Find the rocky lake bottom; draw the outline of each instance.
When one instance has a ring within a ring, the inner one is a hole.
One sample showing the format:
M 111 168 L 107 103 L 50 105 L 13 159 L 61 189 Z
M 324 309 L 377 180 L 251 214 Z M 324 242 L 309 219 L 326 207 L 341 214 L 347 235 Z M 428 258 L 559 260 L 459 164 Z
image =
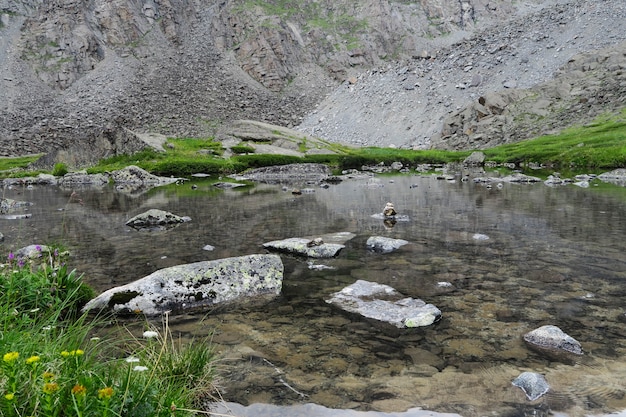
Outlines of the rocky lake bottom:
M 0 247 L 5 252 L 33 243 L 63 243 L 72 254 L 70 263 L 99 291 L 136 280 L 159 269 L 178 264 L 265 252 L 263 242 L 294 237 L 309 237 L 345 231 L 356 235 L 334 259 L 311 259 L 281 254 L 285 269 L 282 294 L 266 304 L 232 306 L 201 313 L 170 316 L 170 325 L 175 334 L 191 338 L 210 337 L 217 353 L 220 394 L 227 403 L 214 412 L 261 416 L 416 416 L 452 413 L 464 416 L 573 416 L 600 415 L 626 409 L 626 285 L 626 189 L 593 181 L 590 187 L 505 184 L 496 188 L 470 182 L 437 180 L 430 176 L 404 175 L 349 180 L 323 188 L 309 184 L 300 196 L 290 192 L 295 185 L 263 184 L 224 191 L 202 181 L 130 193 L 110 187 L 68 190 L 51 186 L 5 189 L 3 197 L 32 202 L 24 219 L 0 218 L 0 231 L 6 236 Z M 430 326 L 403 330 L 342 311 L 325 302 L 330 296 L 359 279 L 389 285 L 408 297 L 419 298 L 440 308 L 443 319 Z M 525 345 L 523 334 L 546 324 L 557 326 L 582 344 L 584 355 L 572 360 L 550 357 Z M 191 217 L 191 221 L 165 231 L 139 232 L 124 225 L 129 218 L 152 207 Z M 525 370 L 544 375 L 551 388 L 547 394 L 532 402 L 511 382 Z M 389 254 L 369 251 L 365 243 L 370 236 L 385 236 L 410 242 Z M 388 201 L 408 220 L 389 225 L 372 215 L 379 214 Z

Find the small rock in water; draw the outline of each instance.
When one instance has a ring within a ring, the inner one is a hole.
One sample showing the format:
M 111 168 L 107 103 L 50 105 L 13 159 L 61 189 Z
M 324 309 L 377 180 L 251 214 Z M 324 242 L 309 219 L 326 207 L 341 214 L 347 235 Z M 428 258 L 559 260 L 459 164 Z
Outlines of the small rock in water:
M 558 351 L 562 351 L 572 353 L 578 355 L 582 355 L 583 351 L 580 343 L 576 340 L 562 331 L 559 327 L 552 325 L 545 325 L 525 334 L 524 337 L 525 342 L 537 348 Z
M 393 204 L 390 202 L 388 202 L 384 208 L 383 210 L 383 214 L 386 218 L 387 217 L 395 216 L 397 213 L 395 209 Z
M 550 387 L 543 375 L 531 372 L 524 372 L 512 381 L 512 385 L 516 386 L 522 389 L 530 401 L 533 401 L 539 398 L 545 394 L 550 390 Z
M 205 245 L 202 249 L 206 251 L 212 251 L 216 248 L 214 246 L 210 245 Z

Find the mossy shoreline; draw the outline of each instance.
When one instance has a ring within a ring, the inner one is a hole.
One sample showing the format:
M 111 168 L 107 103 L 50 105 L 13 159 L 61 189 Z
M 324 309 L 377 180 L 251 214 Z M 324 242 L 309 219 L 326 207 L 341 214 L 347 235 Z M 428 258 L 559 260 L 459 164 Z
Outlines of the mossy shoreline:
M 201 173 L 218 176 L 242 172 L 249 168 L 296 163 L 324 163 L 337 172 L 349 169 L 360 169 L 365 165 L 390 164 L 397 161 L 410 168 L 420 164 L 441 164 L 461 162 L 475 150 L 484 153 L 486 160 L 501 164 L 513 164 L 519 169 L 529 166 L 572 171 L 611 169 L 626 167 L 626 108 L 619 113 L 601 116 L 589 124 L 571 127 L 559 133 L 487 149 L 460 151 L 434 150 L 415 150 L 373 147 L 353 148 L 329 143 L 328 152 L 302 156 L 275 154 L 256 154 L 244 145 L 236 146 L 230 157 L 224 157 L 225 150 L 220 142 L 210 138 L 170 138 L 165 153 L 149 149 L 130 155 L 120 155 L 102 160 L 94 166 L 87 168 L 88 173 L 110 172 L 131 165 L 136 165 L 156 175 L 181 177 Z M 0 177 L 21 177 L 39 173 L 29 170 L 29 165 L 40 157 L 36 155 L 16 158 L 0 158 Z M 57 164 L 52 173 L 64 172 L 66 167 Z

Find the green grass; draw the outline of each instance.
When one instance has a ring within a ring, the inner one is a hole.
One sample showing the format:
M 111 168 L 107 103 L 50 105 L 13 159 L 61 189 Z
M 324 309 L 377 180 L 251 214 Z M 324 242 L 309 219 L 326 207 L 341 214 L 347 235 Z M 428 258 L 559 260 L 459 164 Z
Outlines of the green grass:
M 17 169 L 21 169 L 27 167 L 31 163 L 35 161 L 41 157 L 41 155 L 32 155 L 30 156 L 17 157 L 7 158 L 0 158 L 0 172 L 9 171 Z
M 619 114 L 610 116 L 606 115 L 596 119 L 593 123 L 569 128 L 556 135 L 549 135 L 530 140 L 500 146 L 484 151 L 487 159 L 500 163 L 511 162 L 519 164 L 536 163 L 561 167 L 570 167 L 580 169 L 590 169 L 597 168 L 608 169 L 626 167 L 626 109 Z
M 19 258 L 10 252 L 0 270 L 0 415 L 54 417 L 76 416 L 161 417 L 197 415 L 193 408 L 199 405 L 201 397 L 212 391 L 212 350 L 207 342 L 185 342 L 173 339 L 166 322 L 160 331 L 148 326 L 142 337 L 136 337 L 121 326 L 110 326 L 110 321 L 78 313 L 80 306 L 92 296 L 91 291 L 74 272 L 69 272 L 64 265 L 64 257 L 48 247 L 38 247 L 29 258 Z

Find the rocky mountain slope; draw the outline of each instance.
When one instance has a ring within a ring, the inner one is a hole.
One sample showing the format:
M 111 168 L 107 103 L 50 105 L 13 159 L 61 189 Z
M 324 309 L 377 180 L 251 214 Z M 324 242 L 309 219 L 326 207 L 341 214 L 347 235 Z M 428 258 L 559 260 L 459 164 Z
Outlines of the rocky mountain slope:
M 198 0 L 49 0 L 0 0 L 0 157 L 45 152 L 52 154 L 46 161 L 60 160 L 78 166 L 108 155 L 138 149 L 137 133 L 153 132 L 176 137 L 214 135 L 237 119 L 251 119 L 297 129 L 333 141 L 356 145 L 463 148 L 487 146 L 501 141 L 518 140 L 546 129 L 554 129 L 609 109 L 624 106 L 624 59 L 626 32 L 626 4 L 621 0 L 418 0 L 366 0 L 358 2 L 343 0 L 204 1 Z M 593 55 L 572 60 L 573 56 L 584 51 Z M 611 51 L 597 52 L 602 47 L 613 47 Z

